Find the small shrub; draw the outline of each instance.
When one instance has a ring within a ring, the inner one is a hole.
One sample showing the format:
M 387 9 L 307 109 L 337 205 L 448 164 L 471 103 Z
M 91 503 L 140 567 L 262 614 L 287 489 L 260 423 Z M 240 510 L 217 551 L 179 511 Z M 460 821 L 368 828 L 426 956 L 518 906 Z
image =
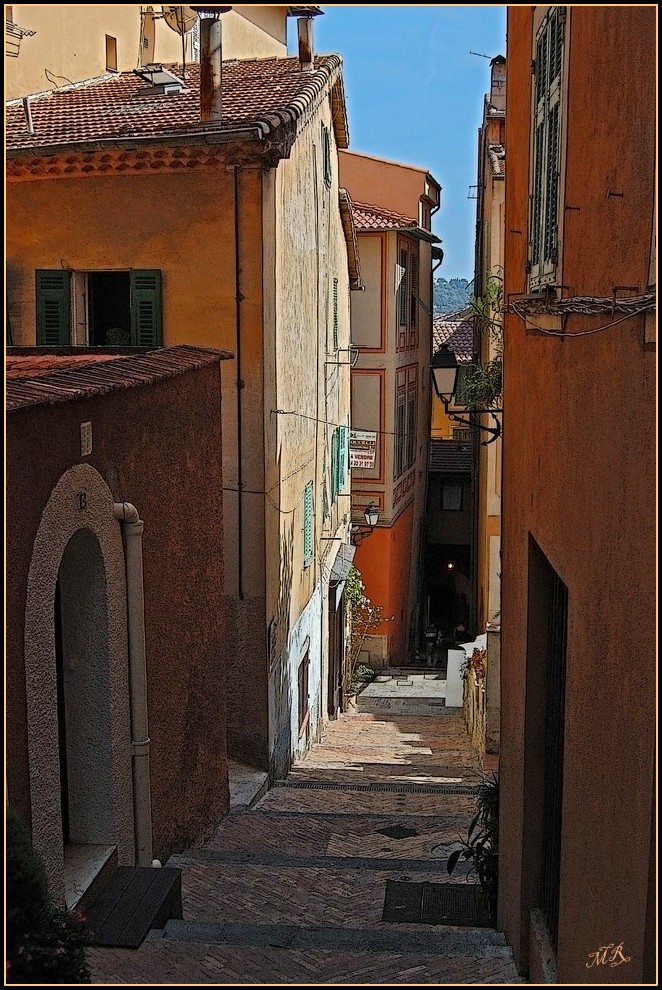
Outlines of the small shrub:
M 461 860 L 472 862 L 489 912 L 492 918 L 496 918 L 498 889 L 498 844 L 499 822 L 499 777 L 495 774 L 484 779 L 478 790 L 478 811 L 470 825 L 466 840 L 461 840 L 462 848 L 453 852 L 448 860 L 447 867 L 448 873 L 452 874 L 457 864 Z
M 84 951 L 85 931 L 81 923 L 67 912 L 54 907 L 49 897 L 46 876 L 42 861 L 32 847 L 27 827 L 15 813 L 8 811 L 6 823 L 7 864 L 6 869 L 6 909 L 7 917 L 6 940 L 7 957 L 6 980 L 7 984 L 18 983 L 73 984 L 90 983 L 91 979 Z

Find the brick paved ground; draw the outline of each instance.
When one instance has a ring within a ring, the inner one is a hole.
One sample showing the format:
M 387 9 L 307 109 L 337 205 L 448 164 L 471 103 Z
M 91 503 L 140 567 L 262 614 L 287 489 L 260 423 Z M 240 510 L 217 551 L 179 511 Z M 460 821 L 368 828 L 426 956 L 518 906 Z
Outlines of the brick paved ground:
M 139 950 L 94 949 L 89 953 L 95 982 L 110 984 L 174 983 L 205 984 L 509 984 L 521 982 L 502 936 L 493 930 L 382 922 L 386 880 L 449 882 L 445 861 L 472 817 L 475 802 L 470 789 L 480 780 L 480 763 L 468 744 L 459 712 L 437 716 L 362 714 L 346 716 L 328 726 L 323 741 L 295 766 L 286 781 L 270 790 L 254 809 L 228 815 L 204 847 L 188 850 L 168 862 L 182 869 L 184 920 L 169 922 L 164 931 L 153 932 Z M 381 830 L 397 824 L 417 833 L 397 840 Z M 452 882 L 471 880 L 465 871 L 453 876 Z

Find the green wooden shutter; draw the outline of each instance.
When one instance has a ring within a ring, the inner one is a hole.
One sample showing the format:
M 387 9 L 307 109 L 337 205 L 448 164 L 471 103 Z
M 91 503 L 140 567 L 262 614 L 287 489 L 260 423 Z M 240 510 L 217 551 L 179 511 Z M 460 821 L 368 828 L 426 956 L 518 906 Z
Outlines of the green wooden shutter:
M 71 273 L 66 270 L 59 269 L 55 270 L 36 270 L 36 316 L 37 344 L 45 346 L 67 346 L 70 342 L 70 281 Z
M 331 451 L 331 502 L 336 503 L 339 489 L 339 439 L 337 428 L 332 434 Z
M 303 534 L 304 556 L 304 565 L 308 565 L 312 561 L 313 555 L 313 482 L 306 483 L 304 491 L 304 519 Z
M 131 346 L 150 347 L 161 346 L 162 338 L 162 315 L 161 270 L 132 270 L 130 284 L 131 306 Z
M 339 428 L 339 491 L 345 488 L 347 474 L 348 451 L 347 436 L 347 427 L 343 426 Z
M 418 246 L 413 247 L 410 255 L 411 269 L 411 293 L 410 297 L 411 301 L 410 306 L 410 327 L 415 328 L 418 322 L 418 304 L 419 282 L 418 253 Z

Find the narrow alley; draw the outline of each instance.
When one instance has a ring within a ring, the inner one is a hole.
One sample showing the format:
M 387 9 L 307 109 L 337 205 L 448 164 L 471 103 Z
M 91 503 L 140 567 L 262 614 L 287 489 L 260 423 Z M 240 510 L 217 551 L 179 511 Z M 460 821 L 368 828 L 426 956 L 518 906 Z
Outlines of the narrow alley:
M 395 983 L 520 983 L 511 954 L 502 935 L 491 929 L 387 922 L 382 920 L 387 881 L 454 883 L 470 879 L 465 868 L 448 877 L 445 861 L 459 838 L 465 836 L 476 805 L 472 791 L 480 780 L 481 764 L 467 742 L 461 710 L 426 716 L 410 704 L 394 714 L 389 710 L 349 714 L 328 725 L 322 741 L 296 764 L 286 780 L 272 788 L 252 809 L 231 811 L 207 844 L 171 858 L 168 865 L 182 868 L 183 920 L 168 922 L 164 931 L 153 931 L 139 950 L 93 948 L 90 957 L 94 983 L 302 983 L 376 984 Z

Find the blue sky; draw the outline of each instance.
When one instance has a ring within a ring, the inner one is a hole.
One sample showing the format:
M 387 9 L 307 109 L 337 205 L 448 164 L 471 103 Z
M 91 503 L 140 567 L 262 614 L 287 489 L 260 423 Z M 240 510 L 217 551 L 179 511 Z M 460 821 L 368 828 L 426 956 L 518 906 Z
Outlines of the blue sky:
M 418 6 L 385 5 L 375 6 L 325 4 L 315 23 L 315 46 L 318 52 L 339 52 L 344 58 L 344 79 L 348 105 L 351 149 L 428 168 L 442 186 L 442 206 L 433 221 L 434 232 L 442 238 L 445 257 L 437 276 L 472 278 L 475 223 L 475 200 L 468 199 L 469 186 L 476 183 L 477 131 L 482 118 L 483 97 L 489 86 L 489 60 L 469 54 L 470 50 L 491 56 L 505 53 L 505 7 L 432 5 Z

